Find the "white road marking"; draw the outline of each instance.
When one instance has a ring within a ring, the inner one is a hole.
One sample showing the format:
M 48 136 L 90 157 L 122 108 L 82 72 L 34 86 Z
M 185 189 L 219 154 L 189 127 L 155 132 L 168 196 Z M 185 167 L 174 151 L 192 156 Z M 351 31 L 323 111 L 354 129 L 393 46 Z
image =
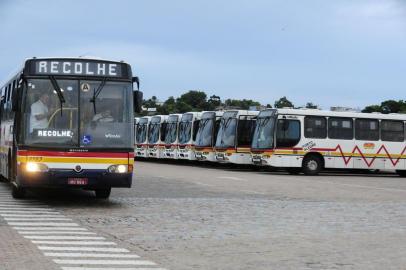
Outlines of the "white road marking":
M 128 258 L 126 259 L 133 258 L 139 258 L 141 257 L 135 254 L 119 254 L 99 253 L 50 253 L 44 252 L 45 256 L 54 257 L 68 257 L 87 258 Z
M 238 178 L 239 177 L 225 176 L 220 176 L 215 178 L 222 179 L 230 180 L 243 181 L 247 181 L 246 179 Z
M 62 270 L 167 270 L 164 268 L 152 268 L 138 267 L 124 268 L 106 267 L 101 268 L 87 267 L 62 267 Z
M 44 240 L 105 240 L 105 238 L 104 237 L 94 236 L 43 236 L 36 235 L 32 236 L 25 236 L 23 237 L 29 239 Z
M 16 210 L 18 211 L 12 210 L 0 210 L 0 213 L 17 213 L 15 214 L 19 213 L 24 214 L 24 213 L 29 214 L 59 214 L 59 212 L 55 211 L 38 211 L 22 210 Z
M 34 215 L 30 213 L 31 214 L 1 214 L 0 212 L 0 216 L 5 217 L 14 217 L 31 218 L 39 218 L 37 217 L 46 218 L 55 218 L 64 217 L 63 215 L 57 214 L 50 215 L 48 214 L 36 214 Z
M 71 227 L 80 226 L 76 223 L 63 223 L 45 222 L 9 222 L 9 225 L 14 226 L 52 226 L 59 227 L 57 226 L 64 227 Z
M 5 217 L 3 218 L 7 221 L 70 221 L 73 219 L 61 217 L 51 218 L 47 218 L 37 217 L 33 218 L 15 217 Z
M 95 265 L 145 265 L 149 266 L 156 265 L 155 263 L 150 261 L 144 260 L 79 260 L 59 259 L 54 259 L 53 261 L 58 264 L 66 264 Z
M 18 231 L 19 234 L 26 235 L 95 235 L 97 234 L 92 232 L 74 231 L 68 231 L 64 230 L 66 231 Z
M 77 246 L 73 247 L 65 247 L 45 246 L 39 246 L 37 247 L 41 250 L 58 251 L 72 251 L 76 252 L 80 251 L 97 252 L 103 252 L 122 253 L 127 253 L 130 251 L 124 248 L 118 248 L 90 247 L 81 247 Z
M 87 231 L 87 229 L 86 228 L 76 227 L 12 227 L 16 230 L 22 230 L 29 231 L 27 230 L 38 231 L 68 231 L 66 230 L 73 231 Z
M 34 211 L 50 211 L 54 210 L 52 208 L 38 207 L 15 207 L 9 206 L 3 207 L 5 206 L 0 206 L 0 210 L 17 210 Z
M 113 242 L 101 241 L 61 241 L 35 240 L 30 241 L 35 244 L 44 244 L 53 245 L 51 244 L 60 245 L 88 245 L 92 246 L 92 245 L 96 246 L 105 245 L 117 245 L 117 244 Z

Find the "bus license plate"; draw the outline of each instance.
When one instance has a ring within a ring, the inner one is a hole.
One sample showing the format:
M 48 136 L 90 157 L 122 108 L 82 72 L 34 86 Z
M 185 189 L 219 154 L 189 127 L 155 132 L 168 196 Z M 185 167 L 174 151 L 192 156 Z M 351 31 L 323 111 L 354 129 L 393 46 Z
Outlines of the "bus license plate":
M 68 178 L 68 184 L 71 185 L 87 185 L 88 183 L 88 178 Z

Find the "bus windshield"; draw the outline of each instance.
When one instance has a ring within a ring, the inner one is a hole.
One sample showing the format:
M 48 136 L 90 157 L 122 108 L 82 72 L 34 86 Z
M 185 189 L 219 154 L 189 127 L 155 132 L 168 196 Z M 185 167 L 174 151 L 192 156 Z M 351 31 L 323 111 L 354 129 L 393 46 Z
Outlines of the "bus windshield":
M 264 118 L 258 118 L 256 125 L 256 127 L 254 133 L 251 147 L 254 149 L 268 149 L 273 147 L 274 134 L 275 118 L 273 117 L 268 117 Z
M 236 135 L 237 119 L 235 118 L 222 118 L 221 120 L 217 138 L 215 146 L 220 148 L 235 147 L 235 139 Z
M 23 105 L 23 118 L 22 124 L 24 144 L 31 146 L 105 148 L 132 148 L 132 126 L 133 120 L 131 116 L 132 108 L 131 98 L 132 90 L 131 83 L 107 81 L 102 91 L 93 104 L 91 101 L 94 95 L 94 91 L 100 85 L 102 81 L 57 80 L 65 101 L 61 106 L 57 91 L 49 79 L 28 79 Z
M 147 133 L 147 122 L 142 123 L 140 122 L 136 127 L 136 143 L 144 143 L 146 141 Z
M 177 133 L 177 122 L 168 122 L 167 126 L 166 124 L 165 135 L 165 143 L 168 144 L 174 143 L 176 141 Z
M 192 122 L 190 121 L 181 121 L 179 125 L 179 143 L 181 144 L 185 144 L 189 142 L 191 138 L 191 134 L 192 128 L 191 130 L 192 124 Z
M 160 132 L 160 123 L 154 123 L 150 124 L 148 135 L 148 141 L 150 144 L 154 144 L 155 143 L 159 140 Z
M 195 145 L 198 146 L 204 147 L 208 146 L 212 146 L 212 141 L 214 126 L 214 118 L 208 118 L 206 119 L 202 119 L 200 122 L 199 128 L 197 132 Z

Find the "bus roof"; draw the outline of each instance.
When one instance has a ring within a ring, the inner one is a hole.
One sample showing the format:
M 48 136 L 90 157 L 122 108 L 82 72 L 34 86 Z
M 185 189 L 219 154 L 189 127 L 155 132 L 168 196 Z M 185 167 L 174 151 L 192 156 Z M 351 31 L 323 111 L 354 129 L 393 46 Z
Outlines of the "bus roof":
M 277 113 L 280 114 L 301 115 L 308 116 L 316 116 L 337 117 L 360 118 L 380 119 L 395 120 L 401 120 L 406 121 L 406 114 L 398 114 L 392 113 L 394 114 L 371 113 L 346 112 L 338 112 L 325 110 L 309 109 L 277 109 Z

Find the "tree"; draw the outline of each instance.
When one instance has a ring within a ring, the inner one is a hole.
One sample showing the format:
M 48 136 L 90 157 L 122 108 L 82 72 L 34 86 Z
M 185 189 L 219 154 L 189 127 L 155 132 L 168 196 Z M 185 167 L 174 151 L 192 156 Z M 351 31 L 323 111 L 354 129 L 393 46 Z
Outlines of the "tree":
M 382 109 L 380 105 L 368 105 L 370 106 L 366 106 L 361 112 L 365 113 L 380 112 L 382 111 Z
M 318 109 L 318 105 L 316 105 L 311 102 L 307 102 L 305 108 L 312 109 Z
M 251 100 L 244 99 L 242 100 L 228 99 L 223 103 L 228 107 L 234 107 L 239 108 L 244 110 L 248 110 L 251 106 L 259 106 L 261 105 L 259 102 Z
M 210 110 L 214 110 L 218 107 L 221 106 L 221 101 L 220 96 L 212 95 L 209 99 L 206 106 L 205 110 L 212 111 Z
M 286 98 L 286 96 L 285 96 L 281 98 L 275 102 L 274 107 L 277 108 L 292 107 L 292 108 L 294 107 L 293 103 Z
M 181 95 L 176 101 L 177 103 L 190 105 L 189 110 L 199 111 L 203 111 L 206 108 L 207 104 L 207 96 L 205 92 L 193 90 L 191 90 Z M 182 108 L 187 108 L 183 105 L 181 105 Z

